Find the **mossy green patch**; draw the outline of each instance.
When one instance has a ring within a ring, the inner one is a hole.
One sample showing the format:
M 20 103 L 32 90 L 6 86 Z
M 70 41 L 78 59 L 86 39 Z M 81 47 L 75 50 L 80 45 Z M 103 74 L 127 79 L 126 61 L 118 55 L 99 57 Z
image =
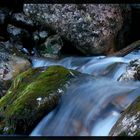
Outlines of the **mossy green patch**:
M 119 134 L 118 136 L 129 136 L 131 134 L 135 136 L 140 136 L 140 130 L 139 126 L 140 120 L 140 97 L 139 97 L 125 110 L 120 118 L 114 126 L 114 127 L 111 131 L 112 135 L 115 131 L 116 133 L 118 130 Z M 124 118 L 126 118 L 129 119 L 128 123 L 127 120 L 125 119 L 125 122 L 127 122 L 127 124 L 125 124 L 125 126 L 124 125 L 123 120 L 124 122 Z M 127 127 L 121 132 L 119 132 L 121 129 L 119 128 L 123 128 L 123 127 Z M 135 126 L 135 130 L 134 128 Z
M 138 97 L 126 110 L 124 114 L 136 115 L 138 111 L 139 113 L 140 110 L 140 97 Z
M 126 132 L 124 131 L 123 131 L 117 136 L 128 136 Z
M 140 136 L 140 131 L 137 131 L 135 135 L 136 136 Z
M 4 97 L 0 99 L 0 133 L 13 134 L 29 134 L 31 131 L 40 120 L 50 111 L 56 106 L 59 101 L 59 99 L 62 94 L 59 89 L 62 91 L 66 90 L 65 89 L 66 85 L 71 78 L 73 78 L 74 72 L 74 71 L 66 69 L 66 68 L 59 66 L 51 66 L 46 69 L 42 68 L 30 69 L 24 72 L 16 77 L 7 93 Z

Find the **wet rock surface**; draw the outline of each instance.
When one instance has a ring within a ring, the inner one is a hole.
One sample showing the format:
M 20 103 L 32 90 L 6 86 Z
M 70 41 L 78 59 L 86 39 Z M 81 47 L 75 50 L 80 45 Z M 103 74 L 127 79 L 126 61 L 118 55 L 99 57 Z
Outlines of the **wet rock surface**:
M 132 81 L 140 80 L 140 59 L 136 59 L 136 60 L 131 61 L 128 65 L 126 69 L 126 72 L 119 77 L 121 78 L 118 78 L 118 81 L 127 81 L 134 80 Z
M 8 24 L 7 29 L 7 31 L 10 37 L 11 42 L 14 43 L 18 44 L 23 45 L 24 41 L 28 40 L 29 37 L 30 39 L 30 35 L 28 31 L 24 29 L 16 27 L 10 24 Z
M 33 37 L 34 41 L 38 43 L 41 42 L 43 43 L 45 40 L 46 38 L 47 40 L 48 34 L 47 30 L 37 30 L 37 31 L 33 33 Z
M 119 4 L 113 5 L 115 4 L 78 4 L 80 5 L 74 4 L 25 4 L 24 7 L 24 11 L 27 16 L 32 17 L 32 21 L 33 20 L 40 23 L 48 25 L 49 27 L 50 28 L 58 33 L 64 38 L 72 43 L 72 45 L 76 47 L 82 52 L 85 54 L 104 54 L 109 53 L 113 51 L 118 47 L 117 44 L 121 44 L 122 47 L 123 45 L 119 41 L 123 40 L 123 35 L 126 30 L 126 28 L 121 29 L 123 28 L 121 27 L 128 27 L 129 21 L 127 17 L 129 16 L 129 10 L 130 10 L 127 5 L 121 6 Z M 121 36 L 118 35 L 120 32 Z M 121 30 L 125 30 L 125 31 L 121 31 Z
M 112 129 L 111 128 L 110 135 L 113 136 L 140 136 L 140 97 L 137 98 L 139 99 L 137 99 L 125 110 L 120 118 L 116 123 Z
M 61 48 L 62 47 L 59 40 L 54 34 L 54 39 L 50 39 L 52 34 L 51 32 L 50 34 L 50 29 L 48 28 L 43 24 L 43 25 L 39 23 L 34 23 L 34 21 L 23 13 L 10 13 L 13 12 L 8 9 L 0 9 L 0 16 L 1 14 L 0 23 L 0 39 L 2 46 L 6 46 L 5 47 L 8 51 L 13 49 L 15 50 L 16 49 L 25 55 L 29 57 L 32 55 L 34 55 L 40 57 L 40 56 L 47 57 L 43 54 L 47 54 L 48 53 L 48 56 L 52 58 L 57 57 L 59 57 L 59 51 Z M 39 46 L 45 46 L 46 50 L 51 50 L 48 52 L 44 52 L 42 54 L 42 47 L 40 47 L 41 49 L 40 51 Z M 53 42 L 51 41 L 47 41 L 48 43 L 46 43 L 47 38 L 49 39 L 47 40 L 56 40 L 56 43 L 52 44 L 49 42 Z
M 22 13 L 14 13 L 12 16 L 11 20 L 14 22 L 15 22 L 19 24 L 23 24 L 29 26 L 29 27 L 33 27 L 34 25 L 33 21 L 24 14 Z
M 10 42 L 11 41 L 8 41 L 4 42 L 0 42 L 0 98 L 4 95 L 10 86 L 13 79 L 20 73 L 26 70 L 31 67 L 31 65 L 26 56 L 26 55 L 23 54 L 21 50 L 22 50 L 22 46 L 18 45 L 16 45 Z
M 30 69 L 17 76 L 13 82 L 12 85 L 5 96 L 1 99 L 0 100 L 0 133 L 3 134 L 29 134 L 31 131 L 40 120 L 58 104 L 60 97 L 64 94 L 64 90 L 68 87 L 70 80 L 71 79 L 75 77 L 78 72 L 73 71 L 60 66 L 53 66 L 46 68 L 41 67 L 43 68 Z
M 60 52 L 63 46 L 63 42 L 60 36 L 58 35 L 54 35 L 49 37 L 45 40 L 45 42 L 39 46 L 38 45 L 38 49 L 37 47 L 39 53 L 40 53 L 41 56 L 46 57 L 56 58 L 56 59 L 60 56 Z
M 16 56 L 27 59 L 28 55 L 27 56 L 28 52 L 25 53 L 23 46 L 23 45 L 18 42 L 15 42 L 7 41 L 5 42 L 0 42 L 0 52 L 5 53 Z

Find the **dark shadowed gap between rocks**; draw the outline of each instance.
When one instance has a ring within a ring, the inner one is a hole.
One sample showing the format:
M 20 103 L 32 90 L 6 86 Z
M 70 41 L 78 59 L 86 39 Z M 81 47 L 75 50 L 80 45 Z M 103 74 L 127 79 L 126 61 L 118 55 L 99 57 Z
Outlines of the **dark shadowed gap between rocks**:
M 140 19 L 139 21 L 140 17 L 140 9 L 135 9 L 137 8 L 132 7 L 131 20 L 132 21 L 130 26 L 130 30 L 127 38 L 126 39 L 126 46 L 130 44 L 135 41 L 139 40 L 140 38 L 140 27 L 139 29 L 140 23 Z
M 72 45 L 72 43 L 67 40 L 66 40 L 63 38 L 64 45 L 61 50 L 61 54 L 63 55 L 67 55 L 80 56 L 85 56 L 85 54 L 84 54 L 77 49 L 77 48 Z M 73 46 L 73 47 L 72 48 L 72 46 Z

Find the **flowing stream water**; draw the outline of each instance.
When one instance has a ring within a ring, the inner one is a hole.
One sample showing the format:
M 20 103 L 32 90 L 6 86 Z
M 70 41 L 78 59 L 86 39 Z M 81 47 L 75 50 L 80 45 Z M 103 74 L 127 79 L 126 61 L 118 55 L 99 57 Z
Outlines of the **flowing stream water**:
M 124 57 L 107 57 L 103 56 L 93 57 L 67 57 L 62 59 L 58 61 L 54 61 L 45 59 L 32 58 L 32 63 L 33 67 L 37 67 L 55 65 L 61 65 L 67 68 L 77 70 L 88 75 L 83 74 L 83 76 L 77 78 L 70 86 L 62 97 L 60 102 L 58 106 L 41 120 L 41 121 L 32 132 L 30 135 L 33 136 L 43 136 L 41 135 L 50 136 L 107 136 L 113 126 L 120 116 L 122 111 L 128 107 L 140 94 L 140 82 L 133 81 L 127 82 L 120 82 L 116 80 L 125 72 L 127 66 L 130 61 L 135 59 L 140 58 L 140 51 L 133 51 L 133 52 Z

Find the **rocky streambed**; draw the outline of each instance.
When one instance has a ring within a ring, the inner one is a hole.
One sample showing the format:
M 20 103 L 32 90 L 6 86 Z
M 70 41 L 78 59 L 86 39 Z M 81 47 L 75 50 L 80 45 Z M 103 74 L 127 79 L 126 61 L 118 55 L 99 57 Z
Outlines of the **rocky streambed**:
M 131 25 L 132 19 L 131 12 L 135 6 L 123 4 L 64 4 L 24 4 L 22 9 L 13 9 L 4 5 L 0 7 L 0 135 L 39 135 L 52 136 L 61 135 L 59 136 L 80 135 L 96 136 L 105 135 L 139 135 L 139 116 L 140 74 L 140 62 L 139 41 L 133 43 L 128 41 L 126 37 L 130 37 Z M 124 58 L 119 54 L 125 54 Z M 133 47 L 135 50 L 131 53 Z M 128 49 L 124 48 L 129 45 Z M 127 55 L 127 52 L 131 52 Z

